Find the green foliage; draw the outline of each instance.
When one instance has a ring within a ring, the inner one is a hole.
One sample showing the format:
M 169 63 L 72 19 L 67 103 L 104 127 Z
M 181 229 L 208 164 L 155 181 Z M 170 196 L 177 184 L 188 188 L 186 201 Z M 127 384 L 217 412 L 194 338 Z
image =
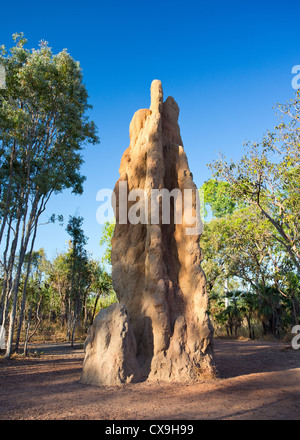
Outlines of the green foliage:
M 257 207 L 269 223 L 271 233 L 283 250 L 287 254 L 300 274 L 300 226 L 299 222 L 300 214 L 300 163 L 299 159 L 300 153 L 300 93 L 298 89 L 295 99 L 285 105 L 277 106 L 282 114 L 281 123 L 275 127 L 274 132 L 268 132 L 260 142 L 246 143 L 246 154 L 237 162 L 228 163 L 224 157 L 212 163 L 211 167 L 215 178 L 230 185 L 231 193 L 236 201 L 240 201 Z
M 8 170 L 13 167 L 14 182 L 22 180 L 22 175 L 24 171 L 33 191 L 39 190 L 41 194 L 47 194 L 50 189 L 57 192 L 65 188 L 72 188 L 74 193 L 82 193 L 82 184 L 84 179 L 79 173 L 79 168 L 82 163 L 81 151 L 85 142 L 98 142 L 94 123 L 88 121 L 85 113 L 91 106 L 87 103 L 88 95 L 82 80 L 82 74 L 79 64 L 64 50 L 55 56 L 45 41 L 38 50 L 29 50 L 24 47 L 26 41 L 21 34 L 14 37 L 16 44 L 10 51 L 10 53 L 0 57 L 0 61 L 6 68 L 6 88 L 0 90 L 0 143 L 3 154 L 1 158 L 2 171 L 1 176 L 4 184 L 9 176 Z M 15 153 L 11 164 L 11 149 L 15 149 Z M 30 162 L 30 173 L 24 166 Z
M 92 258 L 85 254 L 85 259 L 79 258 L 75 263 L 75 273 L 74 270 L 74 250 L 71 241 L 68 252 L 59 253 L 56 257 L 45 269 L 44 275 L 45 279 L 44 285 L 52 302 L 52 312 L 60 324 L 61 328 L 67 330 L 67 338 L 71 340 L 73 326 L 86 330 L 97 312 L 104 307 L 108 307 L 111 303 L 117 301 L 112 286 L 111 276 L 105 272 L 99 261 Z
M 105 264 L 111 265 L 111 240 L 114 232 L 115 226 L 115 219 L 106 222 L 102 230 L 102 235 L 100 241 L 100 246 L 105 246 L 105 251 L 104 249 L 102 261 Z
M 118 302 L 115 291 L 111 288 L 110 289 L 105 292 L 105 291 L 100 295 L 99 296 L 97 301 L 97 297 L 93 295 L 90 299 L 90 305 L 94 310 L 95 308 L 95 316 L 101 309 L 109 307 L 112 304 Z
M 211 179 L 206 181 L 201 188 L 204 192 L 204 198 L 205 206 L 209 206 L 211 210 L 213 216 L 218 218 L 222 217 L 227 214 L 231 214 L 236 208 L 238 203 L 232 196 L 230 192 L 230 184 L 226 182 L 220 181 L 215 180 L 217 179 Z M 206 215 L 207 213 L 207 207 L 206 209 Z

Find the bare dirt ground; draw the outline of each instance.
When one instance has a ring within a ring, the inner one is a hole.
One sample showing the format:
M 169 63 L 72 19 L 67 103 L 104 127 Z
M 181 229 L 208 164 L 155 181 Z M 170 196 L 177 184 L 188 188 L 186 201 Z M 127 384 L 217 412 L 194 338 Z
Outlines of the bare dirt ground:
M 300 420 L 300 350 L 294 350 L 281 343 L 275 342 L 220 340 L 215 340 L 215 351 L 219 378 L 194 384 L 154 384 L 146 383 L 132 384 L 120 387 L 95 387 L 78 383 L 80 377 L 84 355 L 82 348 L 72 349 L 65 344 L 54 344 L 35 346 L 35 350 L 44 352 L 39 356 L 25 359 L 0 360 L 0 419 L 62 419 L 147 420 L 239 419 L 272 420 L 279 419 Z

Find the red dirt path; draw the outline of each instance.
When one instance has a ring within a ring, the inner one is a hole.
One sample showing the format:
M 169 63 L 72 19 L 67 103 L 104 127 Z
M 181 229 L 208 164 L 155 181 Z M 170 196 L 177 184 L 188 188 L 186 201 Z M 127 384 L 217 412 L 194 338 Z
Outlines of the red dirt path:
M 0 419 L 103 419 L 107 420 L 144 419 L 156 420 L 229 419 L 300 419 L 300 350 L 294 350 L 281 343 L 254 341 L 215 340 L 215 350 L 219 378 L 195 384 L 154 384 L 146 383 L 132 384 L 120 387 L 96 387 L 78 384 L 84 355 L 82 349 L 72 350 L 66 345 L 50 344 L 36 347 L 44 352 L 39 358 L 0 360 Z

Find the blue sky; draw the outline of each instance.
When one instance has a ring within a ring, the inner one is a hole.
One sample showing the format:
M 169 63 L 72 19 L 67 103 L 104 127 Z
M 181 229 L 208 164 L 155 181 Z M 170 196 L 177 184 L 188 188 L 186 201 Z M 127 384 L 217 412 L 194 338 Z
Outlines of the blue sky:
M 103 255 L 99 245 L 101 227 L 96 220 L 96 211 L 99 205 L 95 198 L 100 188 L 113 188 L 119 176 L 118 171 L 122 154 L 129 144 L 129 124 L 136 109 L 150 107 L 150 86 L 153 79 L 161 79 L 165 97 L 172 95 L 180 106 L 180 122 L 182 138 L 196 184 L 200 186 L 211 176 L 207 164 L 216 159 L 220 150 L 229 158 L 238 159 L 243 153 L 243 141 L 258 140 L 267 129 L 272 129 L 276 121 L 273 106 L 278 102 L 285 102 L 293 96 L 291 67 L 300 64 L 299 1 L 189 1 L 93 1 L 18 1 L 1 3 L 0 45 L 11 46 L 11 34 L 24 31 L 29 48 L 37 47 L 40 40 L 47 40 L 55 53 L 65 48 L 81 63 L 85 82 L 93 109 L 89 114 L 98 126 L 101 143 L 87 148 L 84 154 L 85 163 L 81 170 L 87 177 L 84 194 L 79 197 L 66 192 L 53 197 L 44 216 L 43 221 L 53 213 L 63 214 L 66 221 L 69 215 L 79 214 L 84 217 L 84 230 L 89 238 L 87 248 L 96 257 Z M 64 226 L 48 225 L 39 227 L 36 248 L 44 247 L 49 258 L 54 257 L 56 250 L 65 250 L 68 237 Z

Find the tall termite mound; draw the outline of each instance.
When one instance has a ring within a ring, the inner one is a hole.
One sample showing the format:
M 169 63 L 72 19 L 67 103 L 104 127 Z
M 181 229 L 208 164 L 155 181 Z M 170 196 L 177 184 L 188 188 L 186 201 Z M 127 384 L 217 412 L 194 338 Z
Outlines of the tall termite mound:
M 199 228 L 193 229 L 184 212 L 186 194 L 193 194 L 191 208 L 194 220 L 199 217 L 197 201 L 198 193 L 189 168 L 178 125 L 179 108 L 173 97 L 168 97 L 164 103 L 161 81 L 153 80 L 151 87 L 151 109 L 142 109 L 135 113 L 130 125 L 130 144 L 123 155 L 120 168 L 120 177 L 114 189 L 116 225 L 112 242 L 112 280 L 119 302 L 98 314 L 91 328 L 86 343 L 86 354 L 81 381 L 85 383 L 112 384 L 141 380 L 192 381 L 214 374 L 214 360 L 212 344 L 213 331 L 207 312 L 208 301 L 205 276 L 201 267 L 202 254 L 199 244 Z M 126 214 L 137 205 L 133 190 L 143 190 L 146 197 L 138 200 L 140 222 L 124 221 L 124 205 L 120 213 L 124 187 L 127 199 Z M 158 221 L 152 221 L 151 202 L 154 192 L 160 201 Z M 163 221 L 162 212 L 167 207 L 170 221 Z M 166 190 L 170 197 L 164 199 L 161 190 Z M 181 222 L 177 220 L 178 211 L 183 214 Z M 175 194 L 183 195 L 181 200 L 171 196 Z

